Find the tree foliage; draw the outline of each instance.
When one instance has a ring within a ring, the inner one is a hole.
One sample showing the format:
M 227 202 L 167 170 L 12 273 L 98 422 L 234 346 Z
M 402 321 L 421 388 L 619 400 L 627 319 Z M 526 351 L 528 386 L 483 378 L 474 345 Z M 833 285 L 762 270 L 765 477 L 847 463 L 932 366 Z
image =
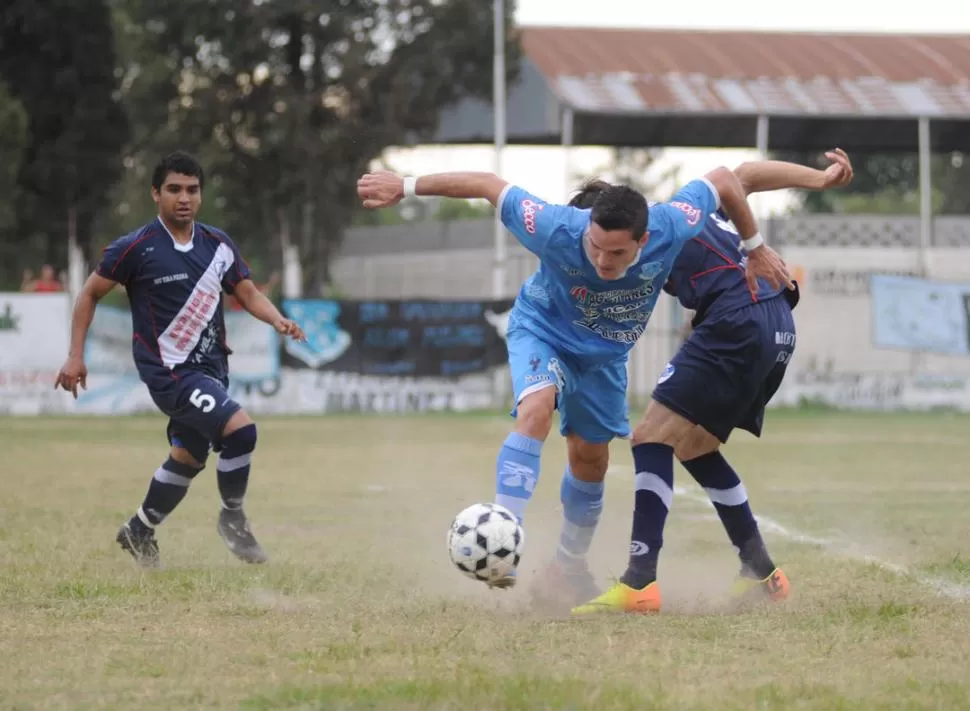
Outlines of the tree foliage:
M 0 4 L 0 79 L 26 116 L 27 129 L 17 169 L 15 211 L 16 224 L 4 236 L 5 240 L 45 261 L 65 265 L 69 215 L 75 215 L 77 235 L 82 249 L 91 247 L 93 222 L 122 170 L 121 148 L 127 137 L 127 120 L 117 98 L 116 58 L 110 10 L 104 0 L 79 3 L 74 0 L 7 0 Z
M 190 149 L 211 148 L 208 167 L 221 178 L 228 226 L 241 240 L 267 241 L 284 231 L 299 244 L 310 286 L 320 289 L 326 281 L 329 256 L 356 210 L 355 180 L 385 148 L 425 140 L 436 127 L 441 109 L 467 96 L 491 96 L 492 5 L 481 0 L 345 0 L 325 4 L 311 0 L 117 0 L 125 7 L 120 16 L 134 35 L 132 49 L 149 57 L 151 71 L 130 72 L 126 78 L 126 102 L 135 124 L 178 127 L 171 139 Z M 510 35 L 509 67 L 517 67 L 517 43 Z M 509 25 L 514 3 L 506 3 Z

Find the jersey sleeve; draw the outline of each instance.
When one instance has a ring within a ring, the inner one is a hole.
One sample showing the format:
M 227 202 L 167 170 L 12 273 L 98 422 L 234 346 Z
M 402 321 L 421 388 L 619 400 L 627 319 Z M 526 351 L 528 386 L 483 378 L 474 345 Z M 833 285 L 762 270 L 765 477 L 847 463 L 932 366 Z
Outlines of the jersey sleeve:
M 223 290 L 228 294 L 232 294 L 237 285 L 244 280 L 252 278 L 251 272 L 249 266 L 243 258 L 237 246 L 229 236 L 223 233 L 219 235 L 221 240 L 232 251 L 233 257 L 233 263 L 229 269 L 225 272 L 221 282 Z
M 675 194 L 669 202 L 657 205 L 649 210 L 649 228 L 651 232 L 655 230 L 668 231 L 674 244 L 678 249 L 688 240 L 698 235 L 703 228 L 707 217 L 720 208 L 719 196 L 715 187 L 705 177 L 691 181 Z
M 524 247 L 541 258 L 547 255 L 549 247 L 554 244 L 556 236 L 567 226 L 571 215 L 579 210 L 568 206 L 547 203 L 519 187 L 508 185 L 500 196 L 501 218 L 504 225 Z
M 104 278 L 127 286 L 137 271 L 138 254 L 135 246 L 140 239 L 127 236 L 115 240 L 104 248 L 101 259 L 95 270 L 98 275 Z

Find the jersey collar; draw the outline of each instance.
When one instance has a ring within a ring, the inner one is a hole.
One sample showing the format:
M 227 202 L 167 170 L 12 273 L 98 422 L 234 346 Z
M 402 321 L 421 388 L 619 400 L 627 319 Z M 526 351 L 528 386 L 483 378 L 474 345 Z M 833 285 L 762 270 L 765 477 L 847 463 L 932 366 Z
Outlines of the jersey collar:
M 188 252 L 192 250 L 194 246 L 195 224 L 193 220 L 192 227 L 192 238 L 188 243 L 184 244 L 177 241 L 167 226 L 159 216 L 157 220 L 172 240 L 175 250 L 181 252 Z

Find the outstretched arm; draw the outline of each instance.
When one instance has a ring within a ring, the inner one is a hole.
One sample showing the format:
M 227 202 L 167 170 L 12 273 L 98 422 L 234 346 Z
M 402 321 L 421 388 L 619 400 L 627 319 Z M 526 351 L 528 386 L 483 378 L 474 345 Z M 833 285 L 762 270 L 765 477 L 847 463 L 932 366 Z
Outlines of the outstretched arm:
M 486 172 L 446 172 L 405 178 L 390 172 L 382 171 L 366 174 L 358 180 L 357 191 L 364 208 L 377 209 L 394 206 L 407 196 L 433 196 L 464 199 L 486 199 L 496 208 L 503 224 L 525 248 L 543 259 L 555 253 L 559 238 L 580 210 L 572 207 L 548 203 L 517 186 L 512 185 L 495 174 Z
M 853 179 L 853 169 L 847 153 L 837 148 L 824 154 L 832 163 L 824 171 L 789 162 L 772 160 L 744 162 L 733 171 L 740 182 L 745 194 L 783 189 L 801 189 L 819 191 L 846 186 Z
M 379 171 L 366 174 L 358 180 L 357 188 L 364 207 L 371 209 L 389 207 L 410 196 L 434 196 L 464 199 L 485 199 L 498 208 L 500 198 L 508 183 L 497 175 L 486 172 L 449 172 L 424 175 L 417 178 L 405 178 L 388 171 Z

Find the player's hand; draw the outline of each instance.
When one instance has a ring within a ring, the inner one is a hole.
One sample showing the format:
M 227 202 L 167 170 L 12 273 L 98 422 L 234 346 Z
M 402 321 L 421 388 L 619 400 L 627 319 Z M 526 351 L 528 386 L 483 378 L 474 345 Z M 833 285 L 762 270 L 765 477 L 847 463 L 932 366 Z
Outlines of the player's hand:
M 400 202 L 404 196 L 404 181 L 402 177 L 388 171 L 378 171 L 371 173 L 367 173 L 358 180 L 357 191 L 364 207 L 370 209 L 375 209 L 393 206 Z
M 758 290 L 758 277 L 765 279 L 774 289 L 784 286 L 790 290 L 794 290 L 795 286 L 787 266 L 780 256 L 768 246 L 763 244 L 747 255 L 746 271 L 745 275 L 747 283 L 752 295 L 756 295 Z
M 826 158 L 833 163 L 824 170 L 823 183 L 821 189 L 826 190 L 834 188 L 843 187 L 849 184 L 854 176 L 852 165 L 848 155 L 840 147 L 825 153 Z
M 295 322 L 289 319 L 281 318 L 272 325 L 280 335 L 287 336 L 297 341 L 304 342 L 307 340 L 304 332 L 300 326 Z
M 69 357 L 58 373 L 56 379 L 54 386 L 55 391 L 59 386 L 67 391 L 72 393 L 76 400 L 78 396 L 78 384 L 86 391 L 86 378 L 88 373 L 83 358 L 75 357 Z

